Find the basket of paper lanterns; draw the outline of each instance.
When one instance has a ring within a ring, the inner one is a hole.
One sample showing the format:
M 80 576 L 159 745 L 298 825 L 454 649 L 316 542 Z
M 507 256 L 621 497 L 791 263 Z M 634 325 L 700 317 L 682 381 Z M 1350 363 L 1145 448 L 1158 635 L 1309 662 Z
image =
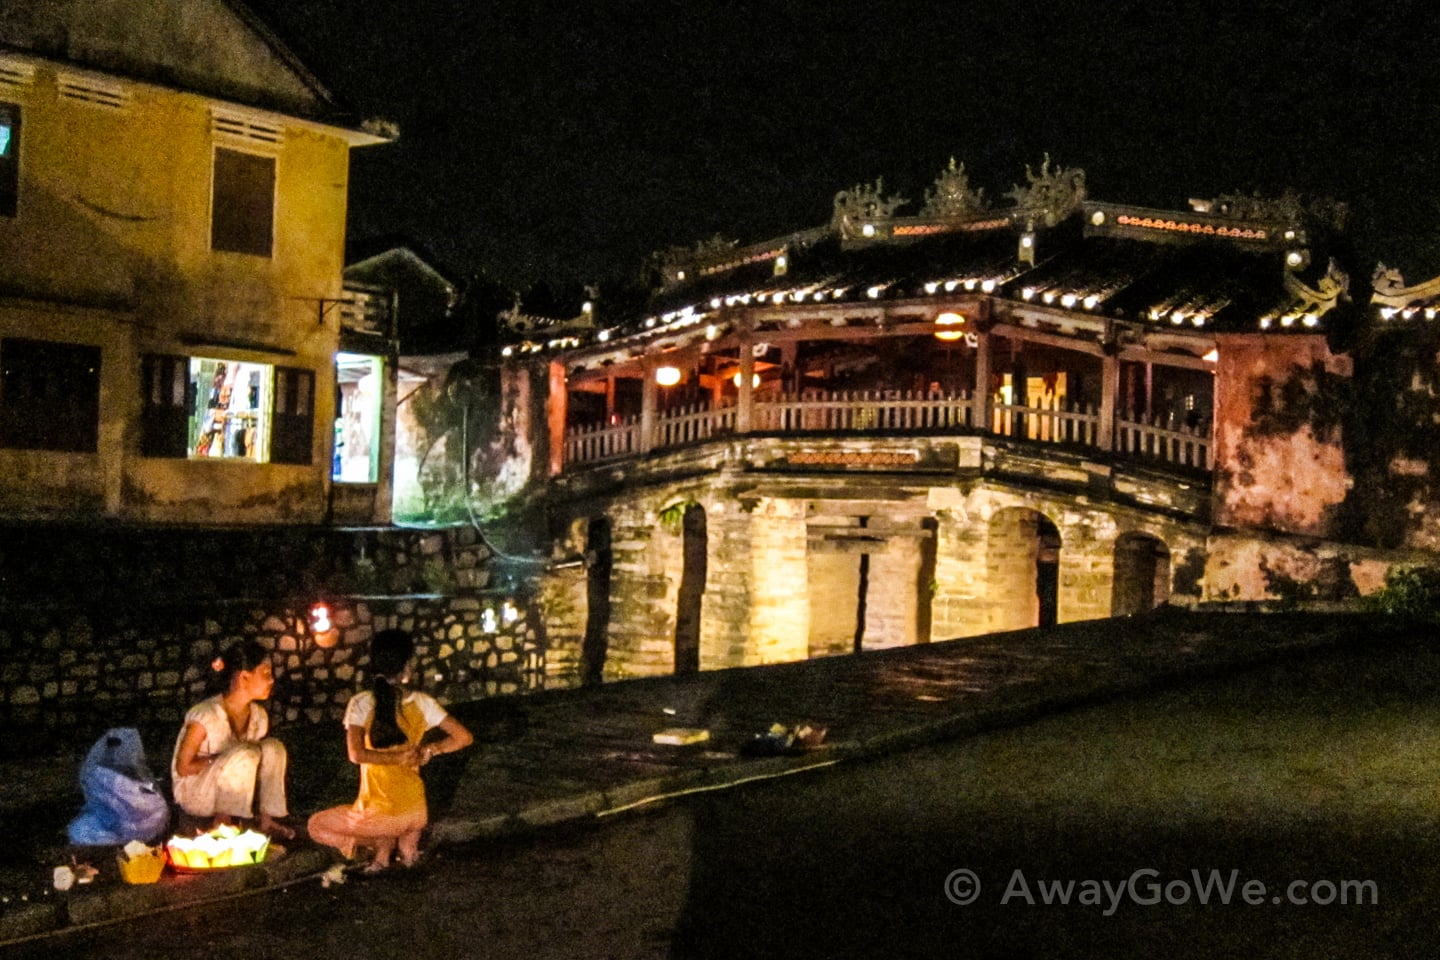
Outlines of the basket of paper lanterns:
M 149 884 L 158 882 L 163 871 L 166 861 L 165 848 L 159 845 L 153 846 L 137 840 L 130 840 L 117 853 L 117 862 L 122 879 L 129 884 Z
M 270 841 L 267 836 L 251 830 L 242 830 L 229 825 L 223 825 L 192 838 L 172 836 L 166 846 L 171 866 L 182 872 L 199 872 L 262 863 L 267 855 Z

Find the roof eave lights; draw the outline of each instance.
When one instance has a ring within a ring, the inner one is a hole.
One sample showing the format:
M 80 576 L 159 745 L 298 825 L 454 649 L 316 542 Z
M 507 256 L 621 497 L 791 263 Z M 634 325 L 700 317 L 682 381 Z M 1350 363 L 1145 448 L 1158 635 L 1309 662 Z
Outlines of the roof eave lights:
M 861 232 L 862 236 L 869 238 L 875 237 L 876 231 L 875 224 L 870 223 L 866 223 L 862 225 Z
M 884 287 L 878 285 L 870 287 L 867 291 L 867 296 L 871 299 L 878 299 L 884 291 Z
M 924 284 L 924 289 L 926 293 L 932 295 L 936 293 L 940 286 L 938 282 L 932 281 Z
M 996 282 L 992 279 L 987 279 L 981 283 L 981 290 L 986 293 L 992 293 L 996 288 Z
M 1313 328 L 1317 326 L 1319 322 L 1319 318 L 1317 314 L 1313 313 L 1307 313 L 1303 316 L 1302 321 L 1303 325 L 1308 328 Z

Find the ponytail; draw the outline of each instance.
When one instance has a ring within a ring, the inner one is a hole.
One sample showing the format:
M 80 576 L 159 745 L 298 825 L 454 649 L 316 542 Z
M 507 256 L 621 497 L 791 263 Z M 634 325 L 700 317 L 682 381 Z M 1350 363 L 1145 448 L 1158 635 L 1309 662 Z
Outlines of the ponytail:
M 372 641 L 371 654 L 371 690 L 375 699 L 375 709 L 370 731 L 371 746 L 377 749 L 406 743 L 407 738 L 399 726 L 400 697 L 392 678 L 400 677 L 414 652 L 414 640 L 407 632 L 396 629 L 387 629 L 376 634 Z
M 373 678 L 371 687 L 375 701 L 374 714 L 369 735 L 372 748 L 378 749 L 403 744 L 408 740 L 398 724 L 399 698 L 395 685 L 386 677 L 377 676 Z

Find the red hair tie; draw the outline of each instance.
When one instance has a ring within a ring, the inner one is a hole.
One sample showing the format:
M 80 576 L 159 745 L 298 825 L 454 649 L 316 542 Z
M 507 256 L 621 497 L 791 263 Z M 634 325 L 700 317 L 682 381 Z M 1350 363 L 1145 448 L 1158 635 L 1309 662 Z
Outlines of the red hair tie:
M 225 666 L 223 657 L 218 656 L 211 662 L 211 669 L 215 672 L 222 672 Z

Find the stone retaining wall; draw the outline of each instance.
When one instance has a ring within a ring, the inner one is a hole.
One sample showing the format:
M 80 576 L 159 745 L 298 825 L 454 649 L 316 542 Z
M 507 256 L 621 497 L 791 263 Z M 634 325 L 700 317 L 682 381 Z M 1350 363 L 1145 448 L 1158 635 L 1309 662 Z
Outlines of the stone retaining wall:
M 209 665 L 225 645 L 251 637 L 276 653 L 277 678 L 270 705 L 275 724 L 335 720 L 365 679 L 369 639 L 377 630 L 399 626 L 417 637 L 416 684 L 444 701 L 453 702 L 571 684 L 575 665 L 567 655 L 550 664 L 541 603 L 524 584 L 496 586 L 492 553 L 472 528 L 438 530 L 288 531 L 223 532 L 133 530 L 138 548 L 126 555 L 123 536 L 113 530 L 28 528 L 0 542 L 0 719 L 10 729 L 88 732 L 102 726 L 177 723 L 188 706 L 214 691 L 216 676 Z M 225 583 L 264 584 L 289 580 L 292 588 L 261 598 L 214 596 Z M 428 581 L 445 590 L 433 592 L 354 593 L 356 583 L 407 586 Z M 325 603 L 333 628 L 317 634 L 310 619 L 316 603 Z M 86 565 L 85 537 L 101 544 Z M 127 597 L 118 588 L 128 581 L 132 586 Z

